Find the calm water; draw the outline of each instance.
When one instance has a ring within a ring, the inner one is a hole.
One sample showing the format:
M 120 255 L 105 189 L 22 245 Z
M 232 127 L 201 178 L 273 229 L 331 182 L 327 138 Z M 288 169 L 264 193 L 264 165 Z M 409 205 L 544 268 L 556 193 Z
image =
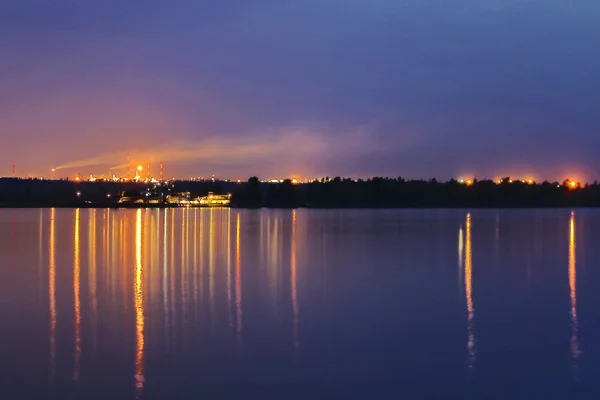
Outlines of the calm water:
M 152 399 L 328 398 L 595 398 L 600 380 L 600 211 L 585 210 L 439 211 L 360 211 L 185 209 L 163 210 L 0 210 L 0 398 Z

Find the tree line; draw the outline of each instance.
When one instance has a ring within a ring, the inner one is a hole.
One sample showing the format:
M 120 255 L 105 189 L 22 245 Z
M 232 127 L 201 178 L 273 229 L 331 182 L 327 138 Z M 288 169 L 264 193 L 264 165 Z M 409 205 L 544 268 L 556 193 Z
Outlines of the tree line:
M 600 185 L 596 183 L 583 185 L 572 181 L 535 183 L 531 181 L 514 181 L 507 177 L 498 181 L 476 179 L 462 182 L 453 179 L 445 182 L 440 182 L 434 179 L 426 180 L 406 180 L 402 178 L 392 178 L 376 177 L 364 180 L 357 180 L 337 177 L 332 179 L 326 178 L 306 184 L 294 184 L 290 179 L 279 183 L 261 183 L 257 177 L 252 177 L 232 195 L 232 206 L 253 208 L 262 207 L 276 207 L 285 208 L 302 207 L 325 208 L 412 208 L 445 207 L 449 208 L 466 207 L 512 208 L 521 207 L 595 207 L 600 205 Z

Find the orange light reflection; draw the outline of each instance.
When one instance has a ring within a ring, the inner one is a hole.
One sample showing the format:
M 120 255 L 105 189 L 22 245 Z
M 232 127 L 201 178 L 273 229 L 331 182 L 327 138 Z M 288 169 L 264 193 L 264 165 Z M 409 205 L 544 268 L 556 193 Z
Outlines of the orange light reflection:
M 144 354 L 144 310 L 143 287 L 142 249 L 142 210 L 138 208 L 136 216 L 136 239 L 135 262 L 135 275 L 134 298 L 136 317 L 136 358 L 135 375 L 136 395 L 140 396 L 144 386 L 144 374 L 143 370 Z
M 571 330 L 572 328 L 571 337 L 571 351 L 574 362 L 576 364 L 579 355 L 578 328 L 577 304 L 576 295 L 576 248 L 575 225 L 575 214 L 573 210 L 570 217 L 569 232 L 569 267 L 568 265 L 571 308 Z
M 469 361 L 469 368 L 472 368 L 475 360 L 476 355 L 474 331 L 473 327 L 474 313 L 472 294 L 472 255 L 471 232 L 471 215 L 469 212 L 466 217 L 465 244 L 465 291 L 468 316 L 467 326 L 468 338 L 468 346 L 467 344 Z

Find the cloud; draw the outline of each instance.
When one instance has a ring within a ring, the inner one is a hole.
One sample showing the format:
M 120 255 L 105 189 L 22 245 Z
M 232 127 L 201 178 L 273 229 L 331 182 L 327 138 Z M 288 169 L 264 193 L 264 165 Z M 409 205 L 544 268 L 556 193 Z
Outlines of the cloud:
M 203 140 L 189 141 L 175 141 L 152 147 L 133 150 L 128 153 L 121 150 L 105 152 L 91 157 L 66 162 L 55 168 L 64 169 L 90 167 L 102 165 L 111 165 L 110 170 L 125 169 L 129 165 L 126 161 L 128 156 L 132 165 L 163 162 L 168 162 L 172 164 L 188 162 L 206 165 L 229 165 L 254 167 L 266 164 L 278 165 L 282 168 L 291 164 L 316 166 L 324 164 L 325 160 L 342 157 L 346 154 L 358 155 L 371 153 L 382 149 L 383 145 L 377 137 L 364 127 L 360 127 L 335 135 L 318 133 L 305 129 L 289 128 L 281 134 L 274 132 L 233 137 L 223 137 L 215 136 Z

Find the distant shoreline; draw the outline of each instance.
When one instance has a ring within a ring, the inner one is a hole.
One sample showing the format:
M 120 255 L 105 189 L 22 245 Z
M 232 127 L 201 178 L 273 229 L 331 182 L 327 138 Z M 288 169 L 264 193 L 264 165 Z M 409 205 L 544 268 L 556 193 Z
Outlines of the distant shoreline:
M 105 208 L 109 209 L 170 208 L 204 208 L 208 205 L 244 209 L 427 209 L 506 209 L 593 208 L 600 207 L 600 183 L 584 184 L 568 179 L 561 183 L 551 182 L 518 181 L 507 177 L 496 181 L 460 180 L 441 182 L 434 180 L 405 180 L 401 178 L 374 178 L 366 180 L 355 180 L 338 178 L 302 183 L 286 180 L 275 182 L 262 182 L 255 176 L 245 182 L 217 181 L 169 181 L 153 183 L 117 182 L 102 182 L 0 179 L 0 208 Z M 227 204 L 211 204 L 224 199 Z

